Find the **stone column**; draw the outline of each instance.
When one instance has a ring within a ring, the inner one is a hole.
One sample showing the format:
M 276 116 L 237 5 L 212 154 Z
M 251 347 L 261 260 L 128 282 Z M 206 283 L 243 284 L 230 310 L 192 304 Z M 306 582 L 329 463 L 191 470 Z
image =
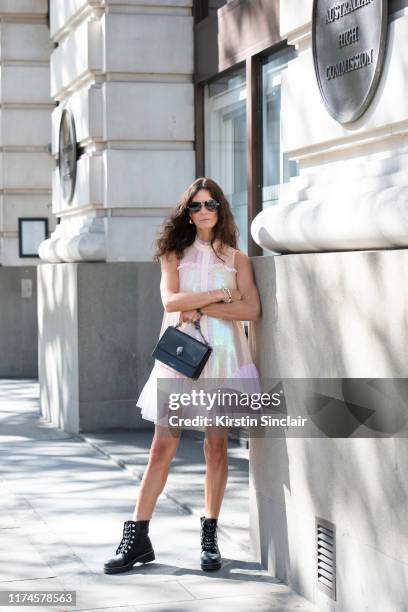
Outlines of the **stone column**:
M 51 92 L 58 105 L 53 114 L 53 155 L 57 158 L 60 120 L 65 108 L 74 116 L 78 154 L 75 191 L 69 204 L 62 196 L 58 166 L 53 173 L 53 211 L 61 220 L 52 236 L 41 244 L 40 255 L 48 263 L 38 266 L 39 371 L 42 414 L 67 431 L 85 431 L 115 427 L 139 427 L 149 425 L 142 421 L 136 400 L 153 364 L 151 353 L 158 339 L 163 311 L 159 290 L 160 267 L 151 262 L 156 231 L 195 175 L 193 74 L 193 22 L 191 0 L 71 0 L 67 2 L 51 0 L 51 36 L 55 46 L 51 59 Z
M 113 261 L 138 261 L 151 259 L 156 231 L 182 192 L 195 176 L 193 74 L 193 25 L 191 0 L 125 0 L 119 3 L 114 0 L 74 0 L 68 3 L 51 0 L 51 36 L 55 46 L 51 59 L 51 90 L 53 98 L 59 103 L 53 114 L 53 154 L 57 157 L 59 127 L 62 111 L 68 107 L 74 115 L 78 143 L 80 148 L 75 192 L 70 205 L 61 197 L 58 167 L 53 171 L 53 212 L 62 219 L 54 234 L 40 246 L 40 256 L 47 262 Z
M 408 155 L 408 10 L 391 14 L 384 69 L 375 95 L 367 111 L 353 124 L 341 125 L 328 114 L 320 96 L 313 65 L 311 29 L 312 0 L 288 0 L 281 3 L 281 36 L 296 46 L 298 54 L 282 75 L 283 146 L 290 159 L 299 161 L 300 173 L 283 189 L 280 204 L 264 210 L 255 219 L 251 229 L 255 240 L 264 248 L 284 255 L 255 258 L 254 265 L 263 307 L 263 317 L 255 326 L 258 364 L 262 378 L 335 380 L 369 378 L 375 390 L 376 380 L 407 379 L 406 284 L 403 280 L 408 263 L 407 165 Z M 366 394 L 364 423 L 371 431 L 362 431 L 361 421 L 342 412 L 341 423 L 347 427 L 335 437 L 312 437 L 314 430 L 283 431 L 280 438 L 252 438 L 250 446 L 250 525 L 252 542 L 257 556 L 269 570 L 324 611 L 355 612 L 362 610 L 403 609 L 407 597 L 408 577 L 406 559 L 406 527 L 400 522 L 405 513 L 407 494 L 400 477 L 407 469 L 406 423 L 379 428 L 381 409 L 389 416 L 396 407 L 386 394 Z M 318 530 L 319 518 L 333 523 L 336 536 L 335 569 L 322 559 Z M 287 394 L 288 415 L 306 414 L 313 423 L 308 394 L 294 399 Z M 339 418 L 339 404 L 333 403 L 325 415 L 330 426 Z M 318 587 L 325 581 L 327 585 L 336 585 L 336 602 Z M 406 415 L 405 396 L 400 415 Z

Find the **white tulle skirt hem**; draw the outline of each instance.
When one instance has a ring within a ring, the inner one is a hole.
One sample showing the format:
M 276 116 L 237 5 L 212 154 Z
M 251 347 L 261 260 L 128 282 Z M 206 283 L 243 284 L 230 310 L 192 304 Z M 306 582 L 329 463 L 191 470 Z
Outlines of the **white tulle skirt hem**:
M 186 392 L 192 380 L 188 378 L 169 367 L 156 360 L 150 375 L 139 396 L 136 405 L 141 411 L 142 418 L 157 424 L 157 382 L 158 378 L 184 379 L 186 383 Z M 231 379 L 236 380 L 241 378 L 244 382 L 246 378 L 249 384 L 242 383 L 249 392 L 260 392 L 259 374 L 256 366 L 253 362 L 242 366 L 226 379 L 222 379 L 223 381 Z

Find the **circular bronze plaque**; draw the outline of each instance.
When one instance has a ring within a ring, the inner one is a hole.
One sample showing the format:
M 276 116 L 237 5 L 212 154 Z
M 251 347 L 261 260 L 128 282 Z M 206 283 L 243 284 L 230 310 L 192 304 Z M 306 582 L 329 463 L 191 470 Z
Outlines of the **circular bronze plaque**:
M 72 112 L 68 109 L 64 109 L 61 117 L 59 135 L 59 173 L 62 192 L 64 200 L 69 204 L 72 200 L 75 189 L 77 165 L 77 148 L 75 122 Z
M 383 64 L 387 35 L 387 16 L 388 12 L 386 0 L 314 0 L 312 25 L 314 66 L 321 95 L 330 115 L 342 123 L 349 123 L 359 118 L 368 107 L 375 93 L 379 80 Z

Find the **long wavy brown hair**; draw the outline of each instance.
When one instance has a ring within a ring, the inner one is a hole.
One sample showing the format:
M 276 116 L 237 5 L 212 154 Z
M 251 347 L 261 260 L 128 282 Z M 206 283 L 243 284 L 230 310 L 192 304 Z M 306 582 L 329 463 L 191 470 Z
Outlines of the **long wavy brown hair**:
M 156 249 L 153 260 L 159 262 L 161 256 L 174 251 L 177 257 L 181 258 L 185 249 L 193 243 L 196 237 L 196 225 L 189 223 L 190 215 L 187 207 L 199 190 L 203 189 L 208 190 L 212 198 L 221 204 L 217 209 L 218 217 L 217 223 L 212 229 L 211 246 L 218 259 L 222 253 L 224 244 L 237 249 L 239 232 L 232 213 L 230 205 L 222 190 L 216 182 L 208 178 L 202 177 L 197 179 L 186 189 L 178 203 L 166 221 L 156 241 Z M 218 239 L 219 247 L 214 249 L 214 243 Z

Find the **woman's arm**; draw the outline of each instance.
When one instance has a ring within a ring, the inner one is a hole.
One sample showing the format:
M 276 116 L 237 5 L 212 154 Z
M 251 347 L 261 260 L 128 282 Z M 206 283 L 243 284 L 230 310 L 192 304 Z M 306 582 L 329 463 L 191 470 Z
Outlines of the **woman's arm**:
M 215 290 L 199 292 L 179 292 L 179 276 L 177 268 L 178 262 L 175 252 L 161 257 L 161 273 L 162 273 L 160 286 L 161 296 L 164 308 L 168 312 L 188 311 L 224 300 L 224 294 L 221 288 Z
M 235 256 L 235 266 L 237 270 L 237 282 L 238 290 L 241 295 L 241 300 L 227 304 L 228 303 L 216 303 L 201 307 L 203 314 L 214 317 L 231 320 L 251 321 L 255 321 L 259 319 L 261 315 L 261 305 L 258 291 L 255 282 L 250 258 L 244 252 L 237 252 Z

